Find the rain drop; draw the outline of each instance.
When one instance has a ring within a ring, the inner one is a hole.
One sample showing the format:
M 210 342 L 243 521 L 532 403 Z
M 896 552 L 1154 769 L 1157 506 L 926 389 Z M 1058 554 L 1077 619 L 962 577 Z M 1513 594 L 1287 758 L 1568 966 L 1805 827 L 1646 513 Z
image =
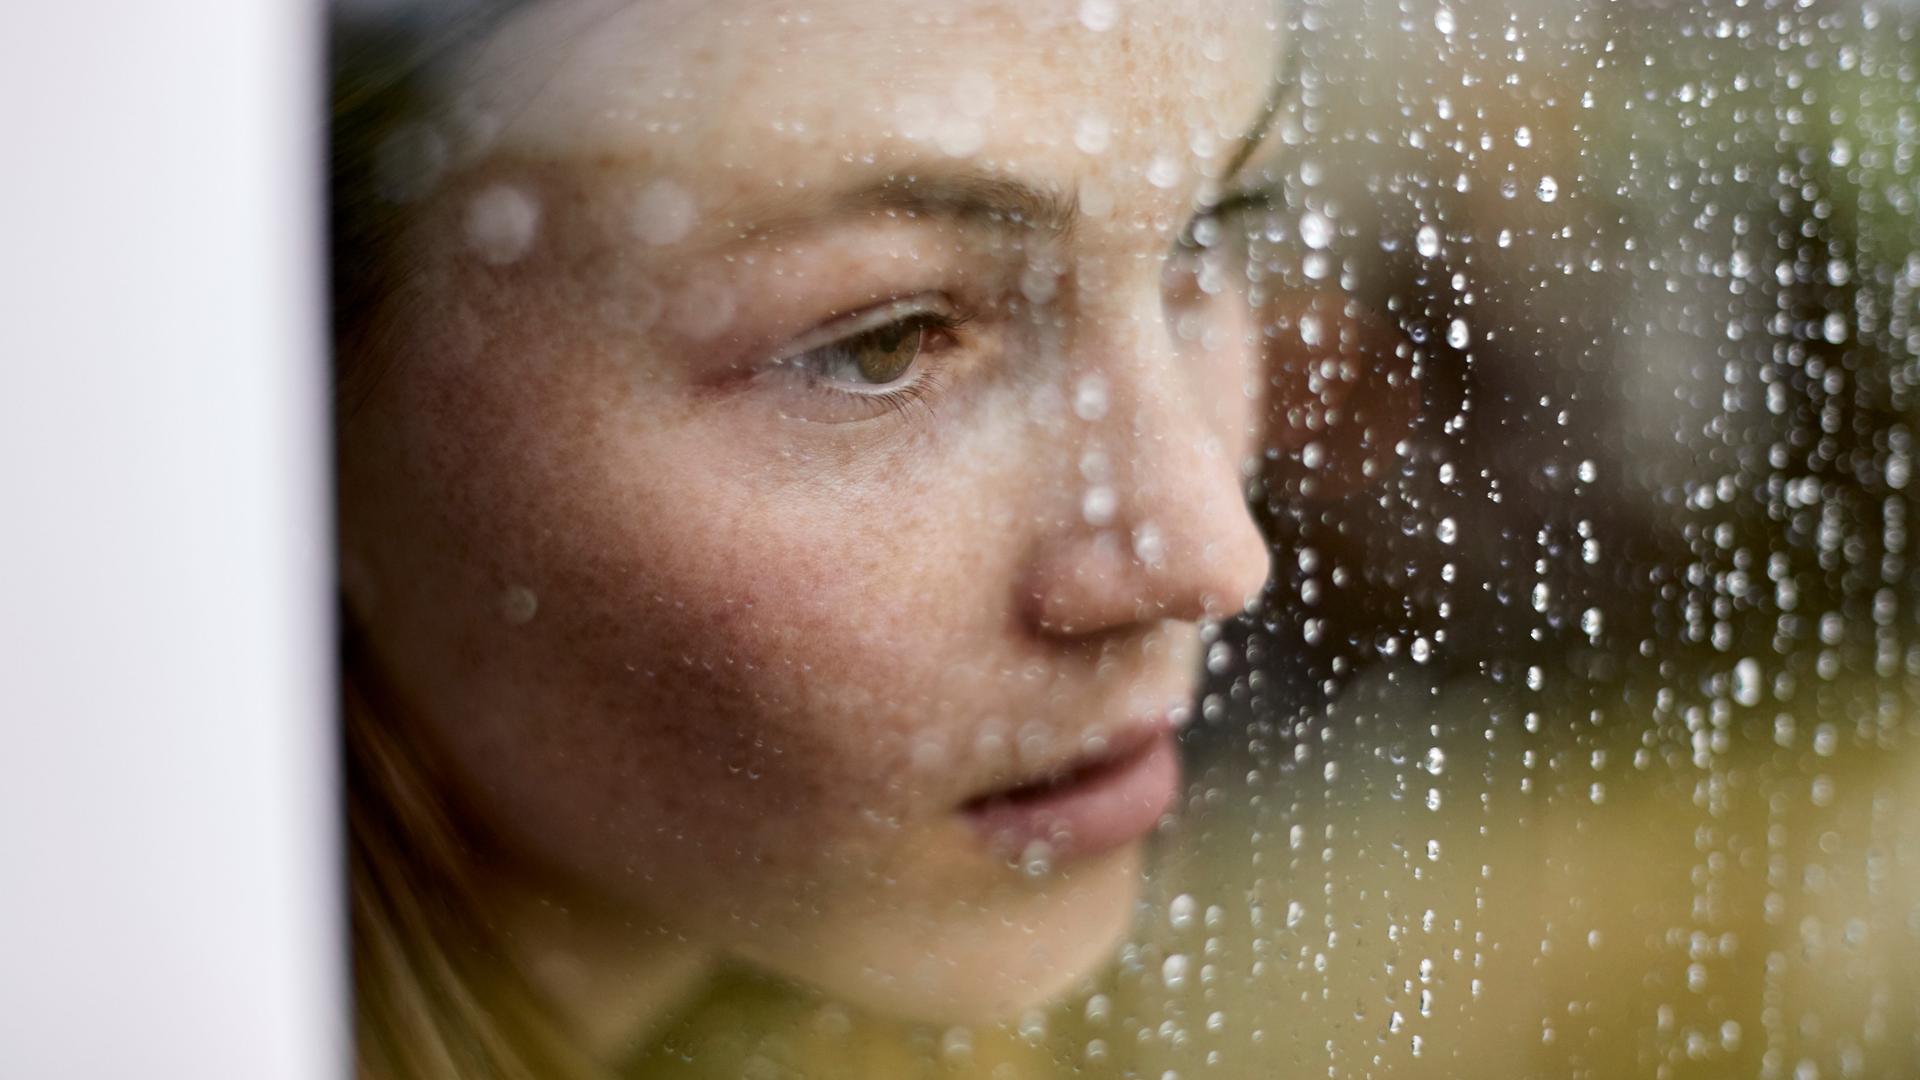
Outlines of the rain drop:
M 1177 931 L 1190 927 L 1195 920 L 1196 902 L 1190 894 L 1180 894 L 1170 902 L 1168 912 L 1169 925 Z
M 634 234 L 646 244 L 657 246 L 672 244 L 685 237 L 692 229 L 696 220 L 696 204 L 692 194 L 670 180 L 661 179 L 650 183 L 640 191 L 634 201 L 631 223 Z
M 533 619 L 538 609 L 538 597 L 531 588 L 516 585 L 505 590 L 500 599 L 500 612 L 505 621 L 511 625 L 524 625 Z
M 466 234 L 469 246 L 483 261 L 496 266 L 512 263 L 525 255 L 533 243 L 540 220 L 540 207 L 526 192 L 512 185 L 496 184 L 481 191 L 469 201 L 465 221 Z
M 1080 117 L 1075 126 L 1074 141 L 1075 147 L 1084 153 L 1094 155 L 1103 153 L 1108 149 L 1111 139 L 1111 128 L 1106 118 L 1098 114 L 1090 113 Z
M 1315 211 L 1308 211 L 1301 216 L 1298 228 L 1301 241 L 1311 249 L 1325 249 L 1329 247 L 1334 237 L 1334 230 L 1330 220 Z
M 1080 23 L 1087 29 L 1096 32 L 1102 32 L 1112 29 L 1117 23 L 1119 15 L 1116 0 L 1081 0 L 1078 11 Z

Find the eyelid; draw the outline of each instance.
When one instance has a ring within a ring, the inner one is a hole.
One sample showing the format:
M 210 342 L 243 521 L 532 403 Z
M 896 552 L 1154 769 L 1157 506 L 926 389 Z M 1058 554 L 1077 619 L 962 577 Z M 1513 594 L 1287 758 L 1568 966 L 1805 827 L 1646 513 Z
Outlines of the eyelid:
M 1182 250 L 1200 250 L 1202 246 L 1194 237 L 1194 231 L 1200 221 L 1206 218 L 1222 221 L 1230 220 L 1237 215 L 1251 211 L 1271 210 L 1278 199 L 1280 184 L 1269 182 L 1235 191 L 1195 213 L 1180 234 L 1177 243 Z
M 928 314 L 947 317 L 957 317 L 957 311 L 953 305 L 937 295 L 923 295 L 889 301 L 837 318 L 802 335 L 783 348 L 771 361 L 775 365 L 787 363 L 811 352 L 918 315 Z
M 1209 213 L 1219 218 L 1254 209 L 1271 209 L 1279 196 L 1280 184 L 1268 182 L 1235 191 L 1208 209 Z

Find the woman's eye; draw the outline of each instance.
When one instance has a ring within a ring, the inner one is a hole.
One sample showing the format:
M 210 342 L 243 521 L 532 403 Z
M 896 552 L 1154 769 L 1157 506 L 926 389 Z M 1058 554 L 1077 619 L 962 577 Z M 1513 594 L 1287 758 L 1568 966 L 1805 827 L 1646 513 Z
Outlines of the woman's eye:
M 964 320 L 945 308 L 931 308 L 924 299 L 891 304 L 821 329 L 798 342 L 779 363 L 831 388 L 854 393 L 882 393 L 915 376 L 920 360 L 953 340 L 953 332 Z
M 773 370 L 790 376 L 784 408 L 791 416 L 825 422 L 840 422 L 870 418 L 883 412 L 927 403 L 944 381 L 943 364 L 933 358 L 962 343 L 955 330 L 967 320 L 938 297 L 919 297 L 882 306 L 832 323 L 799 339 L 775 361 Z
M 920 354 L 928 331 L 925 317 L 914 317 L 861 333 L 803 354 L 801 360 L 813 358 L 812 367 L 816 374 L 858 387 L 880 387 L 896 382 L 907 374 Z

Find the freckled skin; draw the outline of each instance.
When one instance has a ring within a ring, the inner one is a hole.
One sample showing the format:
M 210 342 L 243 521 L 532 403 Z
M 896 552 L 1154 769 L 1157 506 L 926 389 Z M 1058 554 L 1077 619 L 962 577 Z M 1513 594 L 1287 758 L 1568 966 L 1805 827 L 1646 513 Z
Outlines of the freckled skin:
M 1258 115 L 1277 51 L 1264 3 L 1141 4 L 1103 35 L 1079 27 L 1074 4 L 949 5 L 947 27 L 919 25 L 912 4 L 810 3 L 804 25 L 758 3 L 561 3 L 534 5 L 470 63 L 466 78 L 492 90 L 530 86 L 490 161 L 448 180 L 407 241 L 418 274 L 385 314 L 394 366 L 340 433 L 341 541 L 355 614 L 499 863 L 558 898 L 585 896 L 885 1011 L 946 1019 L 1005 1013 L 1053 994 L 1102 959 L 1129 917 L 1142 845 L 1067 862 L 1037 881 L 1011 870 L 956 813 L 961 802 L 1079 756 L 1083 740 L 1186 693 L 1198 668 L 1198 621 L 1235 612 L 1264 582 L 1268 556 L 1241 502 L 1242 464 L 1255 449 L 1257 375 L 1246 315 L 1221 302 L 1232 346 L 1207 352 L 1173 338 L 1161 271 L 1205 169 L 1217 169 Z M 781 185 L 833 188 L 854 174 L 956 165 L 934 142 L 898 136 L 888 103 L 904 94 L 944 95 L 958 67 L 992 78 L 998 107 L 970 164 L 1071 191 L 1094 179 L 1114 195 L 1115 213 L 1080 223 L 1063 255 L 1063 287 L 1041 318 L 989 282 L 1008 253 L 927 224 L 868 221 L 725 250 L 724 207 Z M 823 392 L 719 375 L 916 274 L 912 287 L 980 296 L 936 390 L 906 413 L 837 424 L 795 419 Z M 541 205 L 540 230 L 523 259 L 494 266 L 462 243 L 460 193 L 501 182 L 521 185 Z M 659 175 L 696 194 L 701 217 L 685 242 L 651 248 L 622 228 L 622 200 Z M 637 297 L 657 295 L 668 314 L 696 280 L 725 291 L 732 315 L 705 338 L 662 313 L 641 329 Z M 1095 446 L 1109 457 L 1118 506 L 1106 530 L 1083 519 L 1081 460 Z M 1107 414 L 1088 422 L 1059 407 L 1088 373 L 1108 386 Z M 1094 108 L 1113 120 L 1113 147 L 1096 157 L 1073 147 L 1076 120 Z M 1156 527 L 1166 554 L 1152 567 L 1130 556 L 1130 529 Z M 1146 164 L 1177 149 L 1186 175 L 1170 189 L 1147 182 Z M 1203 161 L 1186 153 L 1192 122 L 1214 128 L 1220 152 Z M 538 597 L 532 619 L 507 619 L 502 598 L 518 587 Z M 643 64 L 703 49 L 726 61 L 712 68 Z M 672 139 L 648 127 L 668 115 L 690 119 Z M 769 131 L 769 118 L 806 120 L 803 136 Z M 528 43 L 572 41 L 560 55 Z

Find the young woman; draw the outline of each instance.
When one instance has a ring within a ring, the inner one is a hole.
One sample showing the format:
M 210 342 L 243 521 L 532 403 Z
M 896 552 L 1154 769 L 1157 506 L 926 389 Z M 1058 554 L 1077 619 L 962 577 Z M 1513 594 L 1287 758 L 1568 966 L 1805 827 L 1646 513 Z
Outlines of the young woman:
M 1200 664 L 1205 623 L 1238 614 L 1262 589 L 1269 557 L 1243 501 L 1259 460 L 1267 383 L 1237 207 L 1270 181 L 1279 140 L 1268 136 L 1282 34 L 1267 0 L 763 3 L 746 0 L 533 0 L 426 18 L 401 12 L 338 39 L 334 175 L 340 548 L 346 626 L 355 934 L 362 1071 L 368 1075 L 552 1075 L 614 1067 L 719 959 L 748 962 L 874 1010 L 948 1022 L 1004 1015 L 1055 995 L 1104 961 L 1131 917 L 1145 840 L 1182 791 L 1174 743 Z

